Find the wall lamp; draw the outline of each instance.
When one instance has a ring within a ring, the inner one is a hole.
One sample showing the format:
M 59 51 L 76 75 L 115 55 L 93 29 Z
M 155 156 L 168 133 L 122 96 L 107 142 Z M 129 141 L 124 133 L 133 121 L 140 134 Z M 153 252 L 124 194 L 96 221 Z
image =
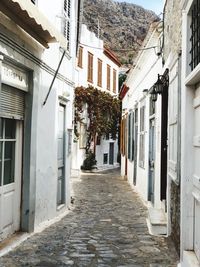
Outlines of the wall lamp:
M 164 74 L 162 75 L 158 74 L 158 78 L 155 84 L 150 88 L 149 93 L 151 94 L 152 100 L 153 101 L 157 101 L 157 95 L 159 94 L 163 94 L 164 91 L 167 87 L 168 89 L 169 83 L 169 71 L 170 70 L 166 69 Z

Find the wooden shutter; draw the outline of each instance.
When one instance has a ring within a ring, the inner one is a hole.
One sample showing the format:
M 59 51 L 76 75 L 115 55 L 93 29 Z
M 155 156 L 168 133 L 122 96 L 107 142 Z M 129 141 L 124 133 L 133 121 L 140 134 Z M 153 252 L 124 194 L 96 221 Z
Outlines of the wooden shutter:
M 79 48 L 78 61 L 78 65 L 81 69 L 83 66 L 83 47 L 80 46 Z
M 100 87 L 102 87 L 102 60 L 98 59 L 98 78 L 97 85 Z
M 93 80 L 93 53 L 92 55 L 89 51 L 88 53 L 88 82 L 91 82 L 92 84 Z
M 140 109 L 140 138 L 139 145 L 140 143 L 139 152 L 139 163 L 140 167 L 144 167 L 145 151 L 145 108 L 144 103 L 142 103 Z
M 131 159 L 131 149 L 132 145 L 131 132 L 131 114 L 130 112 L 127 118 L 128 120 L 128 159 Z
M 0 95 L 0 116 L 5 117 L 17 119 L 24 119 L 25 101 L 25 93 L 22 91 L 4 84 L 3 83 L 1 88 Z
M 107 90 L 110 90 L 110 73 L 111 69 L 110 65 L 107 64 Z
M 132 141 L 132 142 L 131 146 L 132 144 L 131 148 L 132 152 L 131 153 L 131 161 L 135 160 L 134 159 L 134 140 L 135 130 L 134 132 L 135 123 L 134 112 L 132 112 L 132 122 L 131 133 L 132 137 L 131 135 Z
M 116 71 L 117 70 L 113 69 L 113 92 L 116 93 Z
M 71 0 L 64 0 L 63 9 L 64 19 L 63 24 L 64 22 L 63 33 L 63 34 L 66 38 L 68 42 L 68 48 L 69 50 L 70 34 L 70 26 L 71 28 L 70 24 L 71 10 Z

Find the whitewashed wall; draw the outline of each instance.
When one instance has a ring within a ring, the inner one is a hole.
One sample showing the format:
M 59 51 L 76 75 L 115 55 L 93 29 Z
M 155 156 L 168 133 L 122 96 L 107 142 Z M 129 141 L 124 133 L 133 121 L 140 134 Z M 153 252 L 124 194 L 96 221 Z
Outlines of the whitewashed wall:
M 66 199 L 65 204 L 62 209 L 57 209 L 57 178 L 58 173 L 57 156 L 58 144 L 57 146 L 58 130 L 58 118 L 59 96 L 66 98 L 66 137 L 68 129 L 72 129 L 74 88 L 75 82 L 75 77 L 74 72 L 75 68 L 76 48 L 76 13 L 77 3 L 73 0 L 71 5 L 72 11 L 71 16 L 73 19 L 71 25 L 71 39 L 70 52 L 65 55 L 59 72 L 64 78 L 56 78 L 45 107 L 43 104 L 53 78 L 51 69 L 56 70 L 62 55 L 59 44 L 50 44 L 50 49 L 45 49 L 17 26 L 13 24 L 5 17 L 1 13 L 0 22 L 1 33 L 3 33 L 9 38 L 13 40 L 12 48 L 9 44 L 4 43 L 0 43 L 0 52 L 12 60 L 14 64 L 19 65 L 27 70 L 33 77 L 33 81 L 30 77 L 30 93 L 33 99 L 31 126 L 30 137 L 31 135 L 30 154 L 30 184 L 23 186 L 22 205 L 22 223 L 24 229 L 28 231 L 53 218 L 66 210 L 70 200 L 69 184 L 71 164 L 71 154 L 66 153 L 65 163 L 66 169 L 65 197 Z M 62 5 L 62 1 L 50 1 L 47 7 L 43 0 L 38 0 L 37 5 L 41 12 L 45 14 L 51 23 L 60 31 L 61 22 L 57 15 L 61 15 Z M 30 188 L 27 186 L 31 186 L 31 194 L 28 194 Z M 18 53 L 18 45 L 22 52 Z M 36 63 L 37 59 L 42 64 Z M 30 59 L 32 54 L 34 60 Z M 27 176 L 22 178 L 26 180 Z M 68 148 L 66 143 L 66 151 Z M 26 53 L 25 49 L 29 52 Z
M 143 89 L 150 89 L 157 80 L 157 75 L 162 73 L 162 63 L 161 57 L 156 54 L 154 49 L 143 50 L 137 60 L 136 65 L 131 71 L 128 76 L 125 82 L 126 86 L 130 88 L 128 92 L 124 98 L 122 104 L 122 108 L 125 113 L 129 113 L 132 109 L 133 111 L 137 105 L 138 111 L 138 132 L 140 132 L 140 109 L 142 101 L 145 105 L 145 159 L 143 168 L 139 166 L 139 133 L 138 135 L 137 154 L 138 161 L 137 168 L 137 179 L 135 188 L 146 202 L 148 198 L 148 187 L 149 165 L 149 98 L 150 96 L 143 93 Z M 156 147 L 155 162 L 156 162 L 155 169 L 155 207 L 161 208 L 160 195 L 160 140 L 161 132 L 160 125 L 161 116 L 160 112 L 161 102 L 160 96 L 158 96 L 158 100 L 156 102 L 155 125 L 155 135 Z M 129 182 L 133 187 L 134 161 L 128 160 L 127 165 L 127 177 Z M 154 31 L 145 46 L 146 47 L 158 46 L 158 39 L 161 32 Z M 124 176 L 125 174 L 125 157 L 122 156 L 121 175 Z

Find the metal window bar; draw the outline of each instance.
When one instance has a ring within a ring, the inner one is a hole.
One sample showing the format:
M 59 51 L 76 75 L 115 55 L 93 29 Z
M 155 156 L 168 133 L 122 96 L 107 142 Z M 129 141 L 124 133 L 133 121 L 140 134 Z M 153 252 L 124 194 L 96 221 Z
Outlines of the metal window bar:
M 191 35 L 190 39 L 191 47 L 190 54 L 191 60 L 189 65 L 190 65 L 192 71 L 200 62 L 200 0 L 195 0 L 192 7 L 191 14 L 191 23 L 190 27 L 191 31 Z

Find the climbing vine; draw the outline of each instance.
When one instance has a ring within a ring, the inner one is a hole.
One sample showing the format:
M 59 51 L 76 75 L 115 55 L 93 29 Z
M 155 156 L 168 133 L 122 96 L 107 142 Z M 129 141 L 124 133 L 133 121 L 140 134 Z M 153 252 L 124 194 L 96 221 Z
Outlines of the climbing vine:
M 86 153 L 90 148 L 91 142 L 96 139 L 97 135 L 100 137 L 107 134 L 111 134 L 112 138 L 115 138 L 118 132 L 119 123 L 119 119 L 121 115 L 120 110 L 120 100 L 108 93 L 100 90 L 91 86 L 86 87 L 88 88 L 80 87 L 75 88 L 75 126 L 82 122 L 83 118 L 82 114 L 83 114 L 85 107 L 87 110 L 87 116 L 88 120 L 87 129 L 87 138 Z M 77 128 L 79 128 L 75 127 L 75 133 L 78 138 L 79 135 Z

